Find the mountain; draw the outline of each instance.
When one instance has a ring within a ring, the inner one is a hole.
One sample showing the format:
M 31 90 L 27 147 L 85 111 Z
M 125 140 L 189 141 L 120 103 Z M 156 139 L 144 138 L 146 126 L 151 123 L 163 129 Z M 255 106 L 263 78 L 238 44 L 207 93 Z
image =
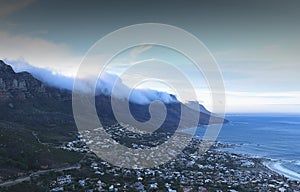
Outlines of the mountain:
M 47 168 L 55 168 L 73 164 L 78 162 L 84 155 L 74 152 L 62 150 L 60 147 L 65 143 L 76 139 L 78 134 L 72 111 L 72 91 L 60 89 L 47 85 L 35 78 L 30 73 L 24 72 L 16 73 L 11 67 L 0 60 L 0 179 L 6 180 L 29 172 Z M 196 111 L 188 106 L 177 101 L 165 104 L 167 114 L 165 120 L 155 132 L 166 131 L 172 135 L 179 124 L 182 110 L 186 112 L 185 121 L 180 128 L 184 128 L 188 127 L 189 117 L 195 117 Z M 111 97 L 103 94 L 98 94 L 95 98 L 97 112 L 100 120 L 105 127 L 118 123 L 114 115 L 111 105 Z M 149 104 L 139 104 L 121 99 L 113 98 L 120 106 L 128 102 L 133 118 L 141 122 L 146 122 L 150 119 Z M 214 116 L 201 105 L 198 106 L 201 113 L 199 117 L 199 124 L 203 124 L 214 123 L 223 123 L 227 120 Z M 125 137 L 120 137 L 112 134 L 113 138 L 119 142 L 129 147 L 138 141 Z M 146 143 L 147 139 L 163 142 L 169 138 L 157 138 L 151 135 L 160 135 L 158 134 L 143 134 L 139 136 L 144 139 Z M 161 113 L 162 111 L 151 107 L 157 117 L 164 117 Z M 132 123 L 124 115 L 123 119 L 126 124 Z M 149 128 L 153 128 L 154 124 L 149 124 Z M 141 138 L 141 144 L 146 145 Z M 120 112 L 122 113 L 122 107 Z
M 57 124 L 63 125 L 73 122 L 71 103 L 71 92 L 66 90 L 62 90 L 47 86 L 27 72 L 15 73 L 11 67 L 0 60 L 0 120 L 19 123 L 27 125 L 36 125 L 47 126 Z
M 75 164 L 82 158 L 82 154 L 71 152 L 58 148 L 65 142 L 76 139 L 77 131 L 72 114 L 70 92 L 49 87 L 33 77 L 28 72 L 15 73 L 11 67 L 0 60 L 0 181 L 11 179 L 21 175 L 27 175 L 33 171 L 48 168 L 50 169 Z
M 30 73 L 26 72 L 15 73 L 11 67 L 0 60 L 0 115 L 0 119 L 28 124 L 31 123 L 39 124 L 49 126 L 69 124 L 74 125 L 72 114 L 72 110 L 71 101 L 72 95 L 71 91 L 48 86 L 42 82 L 33 77 Z M 179 102 L 165 103 L 167 115 L 162 128 L 166 130 L 172 130 L 175 124 L 178 124 L 182 111 L 184 111 L 191 116 L 197 112 L 195 110 Z M 103 94 L 99 94 L 95 97 L 96 101 L 96 106 L 99 117 L 108 122 L 115 121 L 111 105 L 111 97 Z M 115 99 L 118 103 L 129 102 L 130 110 L 135 119 L 139 121 L 144 122 L 150 119 L 149 104 L 139 104 L 121 99 Z M 198 105 L 200 113 L 199 120 L 199 124 L 205 125 L 209 123 L 222 123 L 228 121 L 211 114 L 202 105 Z M 125 118 L 125 123 L 128 123 Z
M 42 82 L 34 78 L 30 73 L 26 72 L 15 73 L 11 67 L 0 60 L 0 102 L 11 101 L 23 101 L 28 99 L 39 98 L 48 98 L 52 96 L 59 98 L 62 92 L 53 88 L 45 86 Z

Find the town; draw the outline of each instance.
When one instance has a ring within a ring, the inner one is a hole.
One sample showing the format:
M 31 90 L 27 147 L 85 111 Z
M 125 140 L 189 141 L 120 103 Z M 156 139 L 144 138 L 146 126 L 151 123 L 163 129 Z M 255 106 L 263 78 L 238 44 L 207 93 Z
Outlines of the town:
M 242 155 L 227 153 L 216 149 L 233 146 L 216 142 L 210 150 L 201 155 L 198 150 L 201 140 L 195 139 L 174 159 L 165 164 L 153 168 L 141 169 L 131 169 L 116 167 L 105 161 L 99 159 L 83 144 L 85 140 L 80 134 L 77 141 L 70 142 L 64 148 L 67 150 L 72 150 L 87 154 L 85 159 L 81 163 L 83 167 L 87 167 L 91 173 L 89 177 L 83 178 L 72 177 L 71 175 L 65 175 L 65 180 L 64 184 L 60 184 L 61 176 L 52 182 L 56 184 L 52 191 L 59 190 L 63 190 L 64 187 L 73 188 L 78 185 L 83 189 L 94 191 L 192 191 L 281 191 L 295 191 L 300 190 L 300 182 L 289 180 L 283 176 L 277 174 L 266 168 L 262 163 L 263 159 L 247 157 Z M 141 143 L 140 136 L 135 129 L 130 131 L 127 125 L 116 125 L 106 128 L 108 132 L 113 133 L 121 138 L 132 138 L 134 139 L 126 142 L 128 146 L 131 141 L 136 141 L 130 145 L 135 148 L 145 147 L 145 142 Z M 163 139 L 170 136 L 170 133 L 158 132 L 154 137 Z M 152 146 L 163 141 L 152 140 L 148 138 L 148 143 Z M 177 142 L 183 141 L 181 137 Z
M 198 149 L 202 141 L 194 137 L 183 151 L 170 161 L 164 164 L 150 168 L 133 169 L 115 166 L 100 158 L 90 150 L 87 144 L 96 143 L 98 146 L 104 144 L 99 141 L 87 139 L 94 139 L 97 137 L 88 137 L 96 134 L 91 131 L 85 131 L 86 135 L 79 134 L 76 140 L 67 143 L 61 147 L 65 150 L 84 154 L 84 158 L 79 162 L 79 166 L 74 166 L 68 169 L 62 169 L 59 171 L 52 171 L 37 175 L 32 174 L 29 181 L 25 181 L 15 186 L 10 186 L 1 188 L 2 191 L 9 191 L 11 187 L 24 186 L 35 186 L 35 189 L 46 191 L 110 191 L 166 191 L 170 192 L 207 191 L 229 191 L 233 192 L 238 191 L 300 191 L 300 182 L 291 180 L 270 170 L 262 164 L 265 159 L 247 157 L 242 155 L 229 153 L 217 149 L 234 146 L 217 142 L 205 153 L 200 153 Z M 139 139 L 142 135 L 125 124 L 121 125 L 119 124 L 105 128 L 107 132 L 113 134 L 114 139 L 121 142 L 125 145 L 134 148 L 144 148 L 166 142 L 165 138 L 170 137 L 171 133 L 165 132 L 158 132 L 150 134 L 144 139 Z M 183 141 L 184 135 L 176 140 L 178 142 Z M 163 155 L 163 151 L 158 155 Z

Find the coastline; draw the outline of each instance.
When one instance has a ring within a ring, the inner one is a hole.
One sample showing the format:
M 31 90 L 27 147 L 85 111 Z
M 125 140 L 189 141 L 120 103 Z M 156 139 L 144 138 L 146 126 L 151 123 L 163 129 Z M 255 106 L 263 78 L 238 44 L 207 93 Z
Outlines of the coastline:
M 273 171 L 279 174 L 283 175 L 290 180 L 299 181 L 300 181 L 300 174 L 293 171 L 285 167 L 284 166 L 282 161 L 276 160 L 267 160 L 263 162 L 264 167 L 265 166 L 272 171 Z
M 230 154 L 237 154 L 242 156 L 248 159 L 256 159 L 260 161 L 262 165 L 268 169 L 269 170 L 277 174 L 281 175 L 285 177 L 289 180 L 296 181 L 300 182 L 300 173 L 298 173 L 285 166 L 285 164 L 290 163 L 292 163 L 292 161 L 283 160 L 279 159 L 273 159 L 268 157 L 258 156 L 250 153 L 244 152 L 239 151 L 234 149 L 239 146 L 239 144 L 231 143 L 224 143 L 220 141 L 216 140 L 216 143 L 213 148 L 218 151 L 221 151 Z M 195 132 L 197 128 L 189 128 L 184 130 L 183 129 L 182 133 L 187 134 L 191 134 Z
M 217 141 L 215 147 L 216 150 L 224 152 L 230 154 L 237 154 L 249 159 L 258 159 L 261 163 L 264 166 L 269 170 L 285 177 L 289 180 L 295 181 L 299 181 L 300 183 L 300 174 L 292 170 L 291 170 L 284 166 L 285 161 L 276 159 L 272 159 L 263 157 L 259 157 L 254 155 L 236 152 L 236 153 L 232 151 L 237 145 L 236 144 L 232 144 L 224 143 Z M 226 150 L 226 149 L 230 149 L 230 150 Z
M 82 170 L 70 170 L 63 175 L 73 178 L 69 183 L 58 184 L 56 179 L 62 176 L 56 172 L 49 173 L 40 178 L 39 176 L 30 178 L 30 182 L 16 183 L 17 188 L 23 185 L 35 185 L 46 176 L 50 182 L 42 185 L 47 187 L 52 183 L 57 183 L 51 188 L 54 190 L 58 188 L 69 188 L 76 183 L 84 180 L 89 182 L 89 186 L 85 186 L 87 190 L 90 186 L 97 187 L 100 180 L 104 184 L 103 187 L 107 192 L 112 185 L 121 190 L 125 186 L 131 191 L 146 191 L 154 183 L 159 188 L 166 190 L 176 190 L 180 191 L 186 189 L 200 191 L 216 191 L 221 189 L 223 191 L 275 191 L 300 190 L 300 182 L 288 179 L 284 176 L 273 171 L 263 164 L 266 159 L 257 157 L 253 157 L 232 152 L 232 153 L 221 150 L 229 147 L 234 148 L 234 145 L 217 142 L 205 153 L 199 153 L 199 147 L 201 143 L 200 139 L 194 138 L 184 150 L 174 159 L 162 165 L 146 169 L 130 169 L 113 166 L 110 163 L 100 159 L 95 155 L 86 155 L 80 164 L 84 171 L 88 173 L 88 177 L 83 178 L 77 174 Z M 12 191 L 12 186 L 0 187 L 0 190 Z M 70 146 L 67 150 L 73 150 L 77 152 L 82 151 Z M 122 136 L 128 133 L 117 129 Z M 180 137 L 178 142 L 183 141 L 184 137 Z M 115 180 L 103 179 L 111 177 Z M 168 135 L 161 135 L 163 139 Z M 129 179 L 124 183 L 124 178 Z M 40 184 L 35 187 L 42 187 Z M 163 150 L 159 153 L 165 153 Z M 112 176 L 111 173 L 118 176 Z M 114 184 L 119 183 L 119 186 Z M 138 179 L 136 175 L 140 176 Z M 160 185 L 159 182 L 163 181 Z

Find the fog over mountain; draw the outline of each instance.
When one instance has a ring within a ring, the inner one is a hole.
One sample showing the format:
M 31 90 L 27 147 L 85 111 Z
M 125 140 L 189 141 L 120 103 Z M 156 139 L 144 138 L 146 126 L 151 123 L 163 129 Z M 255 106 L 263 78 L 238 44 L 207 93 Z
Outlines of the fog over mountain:
M 51 121 L 55 122 L 62 117 L 52 118 L 48 114 L 43 112 L 47 110 L 52 111 L 56 115 L 62 112 L 67 114 L 68 118 L 72 115 L 72 93 L 64 83 L 56 84 L 61 89 L 53 87 L 55 80 L 59 79 L 59 76 L 42 69 L 30 67 L 30 65 L 23 65 L 24 68 L 19 67 L 16 71 L 9 65 L 0 60 L 0 103 L 5 107 L 0 109 L 3 118 L 13 119 L 17 122 L 17 117 L 20 117 L 20 122 L 24 123 L 30 119 L 38 117 L 38 121 L 45 122 Z M 113 82 L 118 77 L 110 74 L 105 74 L 98 84 L 98 91 L 95 97 L 95 102 L 97 111 L 100 118 L 109 125 L 116 122 L 112 106 L 112 98 L 118 106 L 123 106 L 127 103 L 130 107 L 130 112 L 138 121 L 142 122 L 146 121 L 150 118 L 150 114 L 149 110 L 151 102 L 159 100 L 165 104 L 167 116 L 165 121 L 161 128 L 170 130 L 174 130 L 182 115 L 182 111 L 186 111 L 186 123 L 192 117 L 199 114 L 199 124 L 222 123 L 228 121 L 218 117 L 206 110 L 204 106 L 194 102 L 184 104 L 177 100 L 175 96 L 170 94 L 153 90 L 133 90 L 129 100 L 122 95 L 122 90 L 129 89 L 124 84 L 119 84 L 118 90 L 117 94 L 111 93 Z M 47 84 L 33 77 L 33 75 L 43 77 Z M 156 115 L 160 117 L 164 112 L 157 108 Z M 26 66 L 29 72 L 15 72 L 24 70 Z M 124 122 L 130 124 L 125 117 Z M 120 114 L 126 115 L 127 111 Z M 64 116 L 61 121 L 65 121 Z M 28 118 L 24 117 L 27 113 Z M 124 106 L 119 108 L 123 110 Z M 18 67 L 15 64 L 15 69 Z M 190 105 L 195 107 L 194 109 Z
M 33 66 L 23 60 L 14 61 L 4 60 L 11 65 L 15 72 L 23 72 L 25 71 L 31 73 L 34 77 L 48 85 L 51 86 L 62 89 L 73 90 L 74 77 L 70 77 L 57 73 L 45 68 L 41 68 Z M 99 94 L 111 95 L 121 99 L 128 99 L 126 93 L 131 89 L 121 82 L 116 85 L 117 87 L 114 89 L 118 91 L 112 93 L 113 88 L 118 80 L 120 80 L 118 76 L 110 73 L 104 72 L 100 77 L 97 83 L 97 88 L 96 93 Z M 176 96 L 168 93 L 154 90 L 150 89 L 132 89 L 129 99 L 132 102 L 139 104 L 147 104 L 153 101 L 161 101 L 165 103 L 179 102 L 176 97 Z M 82 79 L 82 91 L 92 91 L 88 79 Z

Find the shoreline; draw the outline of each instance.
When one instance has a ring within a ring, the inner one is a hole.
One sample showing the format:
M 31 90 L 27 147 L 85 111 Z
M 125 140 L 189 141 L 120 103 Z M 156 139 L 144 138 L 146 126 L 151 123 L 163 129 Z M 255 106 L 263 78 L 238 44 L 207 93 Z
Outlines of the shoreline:
M 245 153 L 234 152 L 226 149 L 233 149 L 238 145 L 234 144 L 223 143 L 219 141 L 216 141 L 216 145 L 215 148 L 216 150 L 231 154 L 237 154 L 249 159 L 253 159 L 252 158 L 260 160 L 263 166 L 264 166 L 271 171 L 272 171 L 287 178 L 287 179 L 300 182 L 300 174 L 294 171 L 289 169 L 283 165 L 284 161 L 283 160 L 267 158 L 265 157 L 261 157 Z
M 299 181 L 300 183 L 300 173 L 294 172 L 296 171 L 291 170 L 283 165 L 284 161 L 284 160 L 277 159 L 273 159 L 266 157 L 262 157 L 247 153 L 235 152 L 231 150 L 235 148 L 239 145 L 232 143 L 224 143 L 220 141 L 216 140 L 215 143 L 216 141 L 214 148 L 215 150 L 224 152 L 230 154 L 237 154 L 242 156 L 248 159 L 252 159 L 252 158 L 260 160 L 262 165 L 266 167 L 269 170 L 285 177 L 289 180 L 295 181 Z M 197 128 L 190 128 L 180 131 L 184 134 L 190 134 L 195 131 L 196 131 Z M 230 150 L 225 150 L 227 149 L 232 149 Z
M 300 182 L 288 179 L 284 175 L 276 173 L 262 163 L 268 159 L 256 157 L 254 158 L 248 155 L 244 155 L 232 152 L 232 153 L 224 151 L 218 149 L 235 146 L 228 144 L 223 144 L 219 142 L 215 143 L 209 150 L 204 153 L 199 153 L 199 147 L 202 142 L 198 139 L 194 138 L 185 149 L 172 160 L 159 166 L 145 169 L 130 169 L 117 167 L 104 160 L 99 159 L 96 155 L 85 156 L 85 159 L 79 164 L 85 169 L 77 171 L 71 170 L 66 174 L 72 179 L 70 183 L 56 184 L 52 189 L 59 187 L 71 187 L 75 184 L 84 180 L 89 182 L 89 186 L 84 187 L 87 189 L 98 186 L 100 178 L 104 189 L 108 191 L 112 185 L 121 191 L 125 185 L 129 191 L 145 191 L 154 183 L 158 189 L 170 190 L 196 189 L 198 191 L 215 191 L 219 189 L 223 191 L 285 191 L 291 189 L 296 190 L 300 190 Z M 61 174 L 50 174 L 45 174 L 50 183 L 42 184 L 38 184 L 37 187 L 49 187 L 49 184 L 57 181 Z M 38 176 L 23 185 L 35 185 L 44 178 Z M 84 178 L 79 174 L 82 170 L 89 174 Z M 103 179 L 112 176 L 111 173 L 115 175 L 112 180 Z M 185 137 L 180 137 L 179 143 Z M 11 191 L 8 185 L 6 191 Z M 126 163 L 127 158 L 122 161 Z M 80 152 L 79 151 L 75 147 L 75 151 Z M 124 183 L 124 178 L 128 179 Z M 164 153 L 163 150 L 158 153 Z M 135 177 L 139 174 L 139 178 Z M 119 182 L 119 185 L 114 185 Z
M 299 181 L 300 181 L 300 174 L 291 170 L 287 168 L 282 165 L 283 162 L 279 160 L 272 160 L 268 159 L 268 160 L 263 161 L 263 165 L 265 166 L 272 171 L 273 171 L 279 174 L 284 176 L 290 180 Z

